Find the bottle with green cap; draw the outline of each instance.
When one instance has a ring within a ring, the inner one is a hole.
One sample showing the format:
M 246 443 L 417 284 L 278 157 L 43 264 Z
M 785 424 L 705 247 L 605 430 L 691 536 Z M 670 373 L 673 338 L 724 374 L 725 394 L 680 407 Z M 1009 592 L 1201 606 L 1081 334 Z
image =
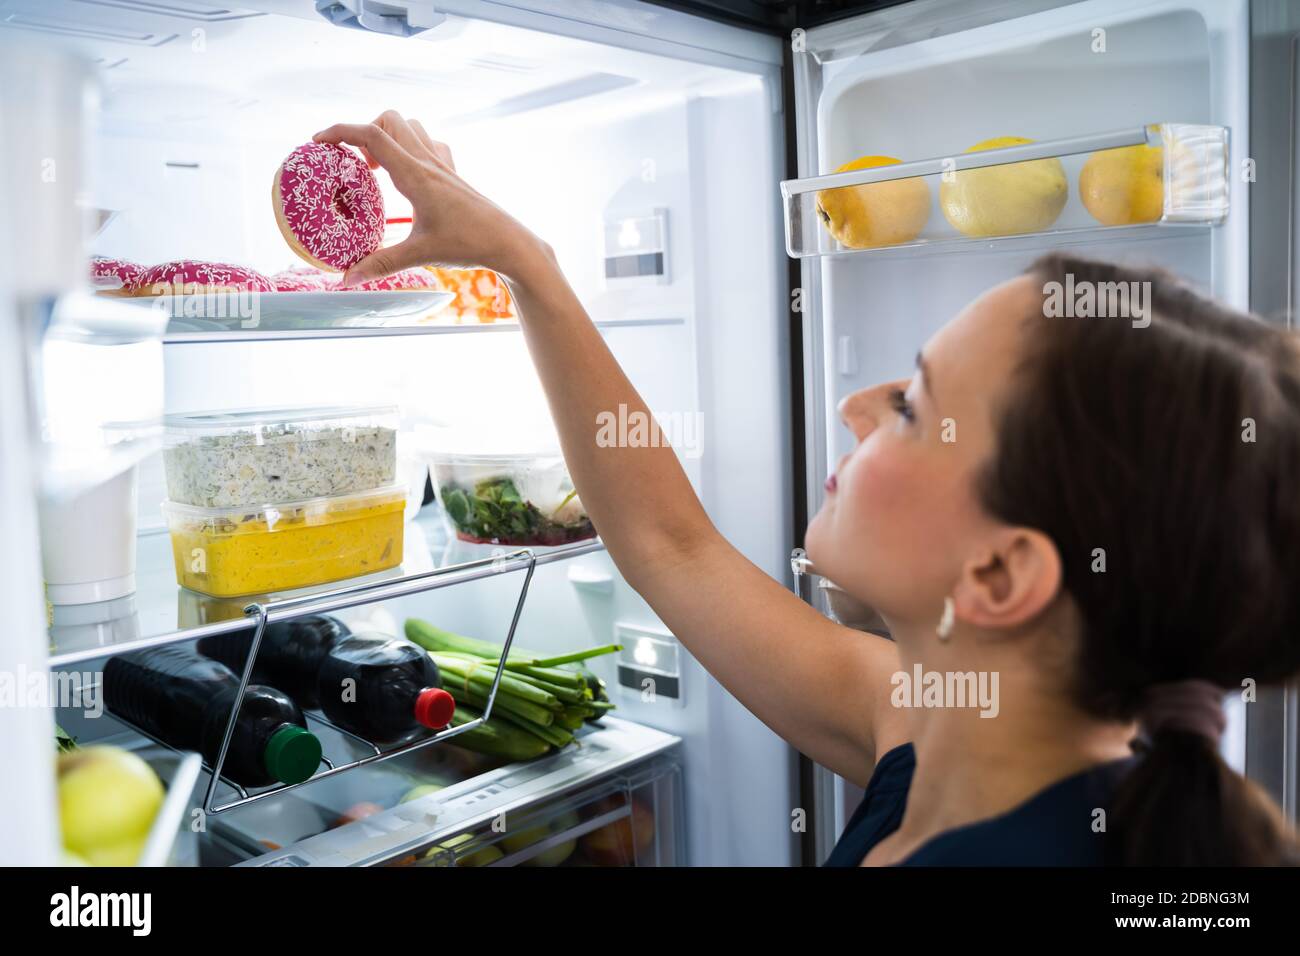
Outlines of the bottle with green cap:
M 215 765 L 240 680 L 229 668 L 186 647 L 169 646 L 114 657 L 104 666 L 103 687 L 107 710 L 173 747 L 200 752 L 209 766 Z M 277 783 L 294 784 L 310 778 L 319 766 L 321 755 L 320 741 L 307 729 L 301 708 L 287 694 L 267 685 L 251 684 L 246 688 L 223 768 L 223 775 L 244 786 L 258 787 Z

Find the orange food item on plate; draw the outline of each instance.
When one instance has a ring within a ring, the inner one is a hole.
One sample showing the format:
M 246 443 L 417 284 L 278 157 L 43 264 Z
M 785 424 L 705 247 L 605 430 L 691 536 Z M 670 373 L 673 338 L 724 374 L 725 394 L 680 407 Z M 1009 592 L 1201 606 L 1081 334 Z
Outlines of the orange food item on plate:
M 454 269 L 432 268 L 442 288 L 456 295 L 446 309 L 454 314 L 456 322 L 471 322 L 490 323 L 500 320 L 512 320 L 516 318 L 509 293 L 505 284 L 494 271 L 483 269 Z

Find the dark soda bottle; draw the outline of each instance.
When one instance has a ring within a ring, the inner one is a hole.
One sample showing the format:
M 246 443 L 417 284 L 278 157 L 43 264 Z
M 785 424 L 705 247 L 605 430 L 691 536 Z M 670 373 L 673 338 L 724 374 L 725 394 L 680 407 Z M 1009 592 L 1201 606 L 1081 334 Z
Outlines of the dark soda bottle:
M 186 647 L 169 646 L 112 657 L 102 670 L 106 708 L 171 746 L 200 752 L 210 767 L 215 765 L 240 680 L 229 668 Z M 291 697 L 273 687 L 249 683 L 221 773 L 244 786 L 299 783 L 311 777 L 319 765 L 321 753 L 320 741 L 308 730 L 301 710 Z
M 350 636 L 351 630 L 338 619 L 325 615 L 310 615 L 281 622 L 273 622 L 266 625 L 251 680 L 285 690 L 301 707 L 312 708 L 319 706 L 317 679 L 323 660 L 335 643 Z M 246 629 L 233 633 L 210 636 L 197 642 L 199 652 L 223 663 L 238 675 L 243 671 L 252 642 L 253 630 Z
M 323 662 L 318 677 L 318 694 L 324 713 L 337 725 L 374 743 L 396 743 L 411 739 L 424 728 L 439 729 L 450 723 L 455 707 L 451 694 L 442 689 L 439 671 L 427 652 L 409 640 L 383 635 L 354 634 L 335 643 Z

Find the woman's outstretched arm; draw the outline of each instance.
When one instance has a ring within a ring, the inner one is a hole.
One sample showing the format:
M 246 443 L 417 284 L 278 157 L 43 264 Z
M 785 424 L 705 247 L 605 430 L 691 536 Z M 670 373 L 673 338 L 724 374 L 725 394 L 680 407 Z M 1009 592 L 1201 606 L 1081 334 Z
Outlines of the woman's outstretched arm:
M 417 264 L 473 265 L 491 268 L 504 276 L 514 297 L 524 335 L 549 402 L 569 469 L 586 509 L 619 570 L 705 668 L 762 721 L 810 758 L 861 784 L 869 777 L 877 754 L 904 740 L 901 717 L 889 704 L 890 677 L 899 667 L 892 643 L 832 623 L 756 567 L 725 540 L 712 525 L 671 448 L 665 446 L 619 447 L 598 441 L 603 414 L 651 415 L 564 277 L 547 245 L 457 177 L 447 148 L 429 138 L 420 125 L 386 113 L 375 124 L 331 127 L 316 138 L 359 146 L 373 163 L 384 166 L 415 210 L 412 234 L 403 244 L 381 250 L 348 271 L 349 284 Z

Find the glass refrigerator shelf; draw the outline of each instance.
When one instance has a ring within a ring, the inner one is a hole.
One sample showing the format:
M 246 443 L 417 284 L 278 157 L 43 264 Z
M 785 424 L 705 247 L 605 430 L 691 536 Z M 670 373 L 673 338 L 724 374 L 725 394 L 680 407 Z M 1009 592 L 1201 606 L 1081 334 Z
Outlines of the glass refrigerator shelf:
M 946 252 L 961 246 L 1038 247 L 1102 239 L 1143 238 L 1170 227 L 1210 227 L 1226 219 L 1229 206 L 1229 130 L 1220 126 L 1162 123 L 1048 141 L 1010 140 L 1004 145 L 911 162 L 895 162 L 886 157 L 865 157 L 846 163 L 841 172 L 782 182 L 787 251 L 792 258 Z

